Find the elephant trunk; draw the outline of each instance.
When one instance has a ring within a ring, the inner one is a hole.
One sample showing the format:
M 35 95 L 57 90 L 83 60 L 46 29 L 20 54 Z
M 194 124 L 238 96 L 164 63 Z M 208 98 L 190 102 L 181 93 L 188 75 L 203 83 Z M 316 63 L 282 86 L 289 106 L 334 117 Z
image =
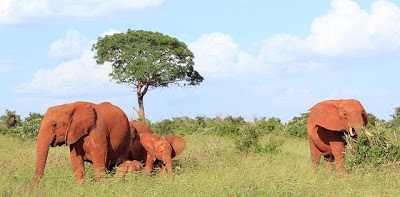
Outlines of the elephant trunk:
M 49 147 L 52 143 L 54 141 L 55 137 L 54 135 L 46 136 L 46 132 L 45 134 L 42 130 L 42 128 L 39 132 L 37 144 L 36 166 L 35 174 L 33 178 L 32 183 L 33 184 L 37 183 L 39 181 L 43 174 L 47 158 L 48 154 Z

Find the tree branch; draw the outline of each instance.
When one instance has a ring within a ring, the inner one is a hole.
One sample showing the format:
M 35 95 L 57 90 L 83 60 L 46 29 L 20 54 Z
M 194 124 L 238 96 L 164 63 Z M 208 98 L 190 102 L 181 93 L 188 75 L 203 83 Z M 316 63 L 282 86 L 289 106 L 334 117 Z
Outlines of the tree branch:
M 149 85 L 150 84 L 146 83 L 145 88 L 144 88 L 142 93 L 141 94 L 142 97 L 147 93 Z
M 136 113 L 138 116 L 139 118 L 140 116 L 139 112 L 134 106 L 133 108 L 133 109 Z

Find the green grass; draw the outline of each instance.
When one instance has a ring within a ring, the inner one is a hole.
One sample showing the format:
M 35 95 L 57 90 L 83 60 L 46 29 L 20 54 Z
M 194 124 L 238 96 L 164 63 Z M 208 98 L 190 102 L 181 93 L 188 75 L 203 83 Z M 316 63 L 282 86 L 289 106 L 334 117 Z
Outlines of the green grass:
M 20 140 L 16 138 L 0 135 L 0 196 L 157 196 L 161 195 L 166 196 L 353 196 L 400 196 L 400 170 L 394 166 L 383 168 L 360 168 L 349 173 L 342 178 L 338 178 L 334 175 L 326 177 L 323 167 L 315 174 L 311 172 L 308 144 L 308 140 L 288 138 L 275 154 L 238 153 L 235 148 L 234 140 L 228 137 L 221 137 L 210 135 L 193 134 L 184 136 L 188 146 L 181 155 L 174 159 L 174 180 L 156 172 L 151 176 L 147 176 L 142 173 L 133 174 L 126 179 L 110 175 L 101 183 L 95 183 L 93 170 L 90 164 L 86 164 L 87 173 L 85 186 L 79 186 L 75 180 L 70 161 L 68 147 L 59 147 L 50 149 L 44 176 L 39 184 L 32 188 L 28 187 L 34 173 L 36 144 L 34 140 Z

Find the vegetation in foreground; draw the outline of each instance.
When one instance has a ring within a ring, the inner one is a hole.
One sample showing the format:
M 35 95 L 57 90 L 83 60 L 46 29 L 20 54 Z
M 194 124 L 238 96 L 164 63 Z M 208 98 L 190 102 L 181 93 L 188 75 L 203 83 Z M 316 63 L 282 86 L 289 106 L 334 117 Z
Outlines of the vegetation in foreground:
M 279 152 L 272 154 L 240 153 L 236 151 L 232 138 L 210 135 L 191 134 L 184 137 L 188 143 L 187 149 L 178 157 L 174 159 L 174 179 L 170 180 L 169 178 L 156 172 L 149 177 L 141 173 L 134 174 L 125 180 L 112 174 L 104 181 L 100 183 L 94 182 L 94 174 L 91 165 L 86 163 L 87 176 L 85 185 L 81 188 L 76 182 L 71 166 L 67 147 L 59 147 L 51 149 L 43 178 L 40 183 L 33 188 L 28 187 L 34 173 L 35 163 L 35 140 L 24 141 L 11 137 L 0 135 L 0 171 L 2 175 L 0 179 L 0 196 L 130 196 L 134 195 L 145 196 L 156 196 L 160 195 L 173 196 L 323 196 L 394 196 L 399 195 L 400 178 L 398 170 L 394 165 L 383 168 L 366 167 L 355 170 L 340 179 L 333 175 L 326 178 L 323 168 L 316 174 L 312 174 L 309 161 L 308 144 L 307 140 L 291 138 L 286 139 Z
M 78 187 L 70 163 L 68 147 L 51 148 L 42 182 L 33 188 L 28 187 L 35 170 L 36 138 L 42 115 L 33 113 L 28 118 L 20 122 L 21 126 L 11 127 L 2 126 L 0 138 L 0 196 L 48 196 L 52 195 L 63 196 L 129 196 L 137 194 L 143 196 L 165 195 L 170 196 L 320 196 L 396 196 L 400 194 L 400 175 L 399 171 L 400 149 L 398 133 L 400 126 L 400 114 L 393 115 L 393 120 L 386 122 L 381 121 L 371 114 L 368 130 L 375 134 L 370 139 L 363 135 L 356 139 L 348 139 L 349 144 L 346 148 L 346 166 L 348 173 L 342 178 L 338 178 L 334 175 L 326 176 L 323 164 L 315 175 L 311 171 L 308 142 L 304 128 L 307 118 L 306 113 L 283 125 L 278 118 L 255 118 L 251 121 L 246 121 L 241 117 L 209 118 L 205 117 L 187 118 L 176 118 L 151 124 L 151 128 L 162 135 L 175 134 L 183 136 L 187 142 L 187 148 L 180 156 L 174 159 L 174 180 L 156 172 L 150 177 L 138 172 L 125 179 L 109 174 L 107 179 L 100 183 L 95 182 L 91 164 L 86 164 L 87 175 L 85 186 Z M 4 121 L 5 114 L 0 119 Z

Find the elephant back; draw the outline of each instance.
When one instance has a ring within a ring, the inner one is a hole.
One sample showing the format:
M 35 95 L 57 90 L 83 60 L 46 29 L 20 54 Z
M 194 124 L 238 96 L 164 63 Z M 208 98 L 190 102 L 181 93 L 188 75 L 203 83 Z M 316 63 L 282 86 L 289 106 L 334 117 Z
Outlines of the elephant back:
M 135 120 L 134 120 L 129 123 L 130 125 L 130 129 L 132 134 L 140 135 L 140 134 L 144 133 L 148 133 L 152 134 L 153 132 L 150 128 L 150 127 L 143 123 Z

